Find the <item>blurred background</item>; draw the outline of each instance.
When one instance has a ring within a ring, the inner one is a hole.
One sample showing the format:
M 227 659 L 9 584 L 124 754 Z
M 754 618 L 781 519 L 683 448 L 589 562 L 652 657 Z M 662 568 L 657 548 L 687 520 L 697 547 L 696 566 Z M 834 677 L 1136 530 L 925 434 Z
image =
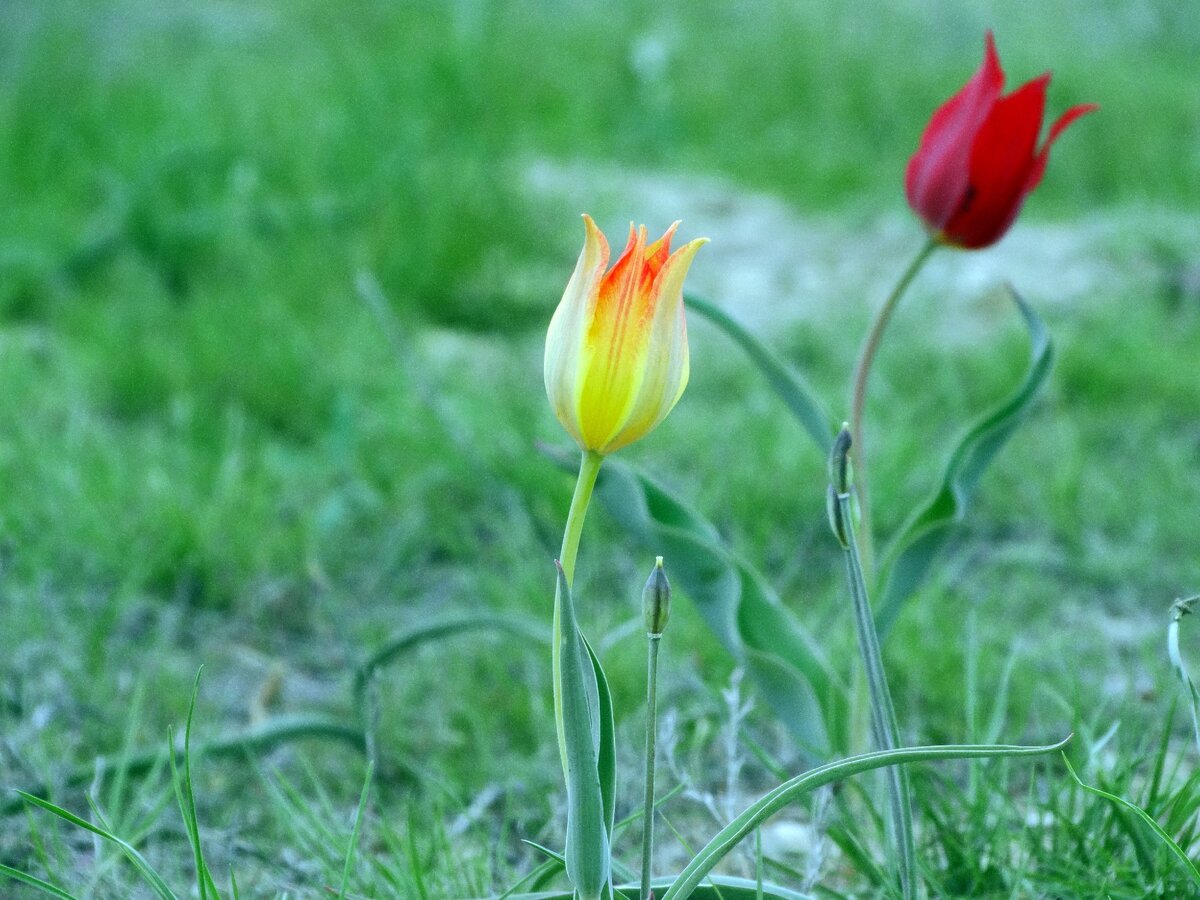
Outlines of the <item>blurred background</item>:
M 1103 107 L 1065 134 L 1015 230 L 994 250 L 936 257 L 900 311 L 876 373 L 872 417 L 878 525 L 886 534 L 933 485 L 953 435 L 1012 385 L 1027 362 L 1020 326 L 991 290 L 1010 279 L 1051 324 L 1062 356 L 1042 404 L 987 477 L 963 536 L 894 636 L 898 703 L 924 738 L 941 739 L 959 727 L 963 611 L 978 609 L 984 678 L 1019 649 L 1011 739 L 1039 730 L 1039 683 L 1069 701 L 1156 720 L 1175 692 L 1160 648 L 1171 599 L 1200 589 L 1200 374 L 1200 16 L 1178 0 L 1049 0 L 1045 3 L 563 2 L 0 1 L 0 785 L 38 785 L 125 744 L 156 747 L 182 715 L 197 666 L 208 665 L 196 727 L 213 735 L 248 721 L 254 709 L 344 711 L 346 672 L 392 629 L 447 610 L 489 608 L 545 615 L 571 480 L 535 451 L 535 443 L 567 444 L 544 399 L 541 370 L 543 332 L 580 249 L 585 210 L 620 244 L 629 220 L 709 238 L 689 283 L 768 339 L 844 414 L 848 375 L 867 318 L 922 237 L 903 199 L 903 169 L 931 112 L 979 66 L 985 29 L 993 28 L 1011 88 L 1052 68 L 1048 116 L 1085 101 Z M 653 471 L 716 523 L 737 550 L 760 565 L 809 626 L 849 648 L 834 547 L 823 519 L 823 462 L 734 347 L 703 322 L 692 322 L 693 385 L 666 425 L 622 456 Z M 427 652 L 387 675 L 382 737 L 420 776 L 386 782 L 381 803 L 451 820 L 491 785 L 506 798 L 466 823 L 457 854 L 490 845 L 501 826 L 533 838 L 552 823 L 557 782 L 544 653 L 481 637 Z M 598 511 L 584 541 L 585 627 L 607 635 L 619 705 L 636 710 L 642 645 L 620 638 L 655 550 L 634 546 Z M 260 884 L 301 877 L 275 804 L 252 804 L 253 765 L 205 773 L 202 819 L 222 828 L 215 851 L 252 870 L 237 842 L 267 841 Z M 731 663 L 681 600 L 672 690 L 688 723 L 713 715 Z M 304 756 L 310 776 L 353 810 L 362 771 L 319 745 Z M 0 861 L 31 867 L 28 834 L 5 827 Z M 482 849 L 467 888 L 488 889 L 506 872 Z

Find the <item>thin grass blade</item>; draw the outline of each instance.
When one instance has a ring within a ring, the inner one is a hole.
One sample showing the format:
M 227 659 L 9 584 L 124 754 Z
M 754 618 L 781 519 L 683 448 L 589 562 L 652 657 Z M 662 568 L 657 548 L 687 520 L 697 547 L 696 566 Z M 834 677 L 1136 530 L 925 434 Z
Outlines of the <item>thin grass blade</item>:
M 1186 873 L 1197 887 L 1200 887 L 1200 870 L 1185 852 L 1154 818 L 1141 808 L 1121 797 L 1085 783 L 1079 777 L 1064 753 L 1063 760 L 1073 780 L 1085 791 L 1108 800 L 1119 807 L 1132 813 L 1146 824 L 1182 865 Z
M 374 770 L 374 761 L 368 761 L 366 772 L 346 853 L 338 895 L 338 900 L 344 900 L 348 886 L 354 858 L 371 787 Z
M 1061 750 L 1070 738 L 1054 744 L 1041 746 L 985 745 L 956 745 L 917 747 L 870 753 L 841 760 L 815 768 L 775 788 L 745 810 L 724 828 L 696 855 L 663 896 L 661 900 L 684 900 L 692 895 L 698 885 L 734 847 L 764 821 L 777 812 L 818 787 L 878 768 L 915 762 L 993 757 L 1035 756 Z
M 179 900 L 158 874 L 132 845 L 103 828 L 99 827 L 52 803 L 22 791 L 16 791 L 18 795 L 27 802 L 49 812 L 118 846 L 159 897 L 163 900 Z
M 62 889 L 50 883 L 16 869 L 0 863 L 0 875 L 5 876 L 34 888 L 44 893 L 62 900 L 77 900 L 74 896 Z

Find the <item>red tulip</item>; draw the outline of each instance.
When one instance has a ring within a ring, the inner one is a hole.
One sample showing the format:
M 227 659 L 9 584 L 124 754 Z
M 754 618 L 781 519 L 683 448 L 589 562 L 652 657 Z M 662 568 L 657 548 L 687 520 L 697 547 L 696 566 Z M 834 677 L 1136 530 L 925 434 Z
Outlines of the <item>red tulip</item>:
M 960 91 L 935 111 L 906 170 L 906 193 L 909 204 L 940 242 L 970 249 L 986 247 L 1000 239 L 1015 220 L 1026 196 L 1036 188 L 1044 173 L 1051 145 L 1072 122 L 1098 107 L 1092 104 L 1073 106 L 1052 125 L 1045 143 L 1038 150 L 1049 72 L 1002 97 L 1005 77 L 989 30 L 982 66 Z

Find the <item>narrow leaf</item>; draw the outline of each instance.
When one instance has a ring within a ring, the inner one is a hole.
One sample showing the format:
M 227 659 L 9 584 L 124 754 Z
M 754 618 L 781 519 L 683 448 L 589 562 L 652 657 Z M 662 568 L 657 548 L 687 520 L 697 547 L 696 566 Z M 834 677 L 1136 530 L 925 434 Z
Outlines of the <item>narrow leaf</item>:
M 949 538 L 953 526 L 963 519 L 970 499 L 982 475 L 997 453 L 1023 420 L 1050 372 L 1054 353 L 1052 341 L 1044 323 L 1029 305 L 1009 287 L 1007 292 L 1017 306 L 1028 332 L 1031 348 L 1030 364 L 1020 384 L 1007 400 L 977 420 L 959 439 L 952 452 L 937 489 L 925 504 L 915 510 L 900 529 L 885 553 L 881 569 L 884 588 L 875 620 L 881 636 L 885 638 L 902 607 L 923 581 L 933 559 Z
M 568 810 L 565 858 L 568 877 L 581 900 L 598 900 L 609 882 L 610 864 L 609 827 L 599 769 L 601 720 L 598 681 L 588 649 L 578 628 L 570 588 L 560 565 L 557 588 L 561 610 L 558 639 L 561 643 L 560 688 Z
M 191 731 L 203 667 L 201 666 L 195 678 L 186 719 L 183 752 L 183 777 L 181 781 L 174 754 L 169 754 L 172 781 L 193 852 L 193 858 L 200 896 L 200 900 L 207 900 L 210 893 L 214 900 L 219 900 L 219 893 L 204 858 L 197 816 L 191 771 Z M 174 749 L 175 743 L 173 730 L 169 729 L 169 746 Z
M 18 795 L 26 801 L 45 810 L 118 846 L 125 855 L 162 900 L 177 900 L 176 896 L 140 853 L 132 845 L 105 829 L 95 825 L 64 809 L 48 801 L 21 791 L 16 791 Z
M 738 344 L 766 378 L 770 386 L 783 401 L 822 453 L 827 453 L 838 423 L 834 421 L 816 394 L 800 374 L 771 349 L 710 301 L 688 294 L 684 299 L 687 307 L 707 319 Z
M 77 900 L 72 895 L 52 884 L 43 880 L 6 865 L 0 863 L 0 874 L 30 886 L 61 900 Z
M 342 876 L 338 894 L 338 900 L 345 899 L 363 820 L 369 797 L 374 771 L 374 761 L 369 761 L 367 767 L 361 792 L 344 861 Z
M 528 641 L 547 642 L 550 636 L 543 624 L 530 618 L 498 613 L 476 613 L 472 614 L 453 614 L 394 632 L 355 671 L 355 694 L 359 699 L 374 672 L 427 643 L 472 631 L 485 631 L 489 633 L 505 633 Z
M 292 741 L 315 739 L 333 739 L 361 750 L 365 749 L 364 737 L 360 729 L 333 719 L 303 715 L 280 715 L 239 732 L 233 733 L 196 747 L 196 756 L 244 756 L 248 753 L 267 750 Z M 130 778 L 153 773 L 173 752 L 176 761 L 182 759 L 182 749 L 142 751 L 131 756 L 123 755 L 121 764 Z M 61 783 L 71 786 L 83 785 L 94 779 L 96 768 L 103 767 L 106 757 L 100 757 L 97 761 L 74 767 L 61 776 Z M 0 817 L 6 816 L 21 808 L 21 799 L 0 801 Z M 19 793 L 35 796 L 50 791 L 49 785 L 41 784 Z
M 686 900 L 716 865 L 744 838 L 769 817 L 814 789 L 857 774 L 886 766 L 922 761 L 1039 755 L 1059 750 L 1067 744 L 1065 740 L 1053 745 L 1028 747 L 1005 745 L 957 745 L 918 747 L 868 753 L 819 766 L 775 788 L 745 810 L 723 829 L 695 856 L 663 896 L 662 900 Z
M 1196 885 L 1200 888 L 1200 871 L 1186 853 L 1146 811 L 1123 798 L 1087 784 L 1082 781 L 1075 771 L 1066 755 L 1063 753 L 1063 760 L 1073 780 L 1085 791 L 1108 800 L 1129 811 L 1142 820 L 1181 863 L 1186 873 Z
M 611 695 L 607 679 L 598 658 L 586 638 L 580 635 L 591 662 L 597 688 L 599 733 L 597 765 L 603 804 L 605 826 L 610 846 L 615 826 L 616 757 L 614 713 Z

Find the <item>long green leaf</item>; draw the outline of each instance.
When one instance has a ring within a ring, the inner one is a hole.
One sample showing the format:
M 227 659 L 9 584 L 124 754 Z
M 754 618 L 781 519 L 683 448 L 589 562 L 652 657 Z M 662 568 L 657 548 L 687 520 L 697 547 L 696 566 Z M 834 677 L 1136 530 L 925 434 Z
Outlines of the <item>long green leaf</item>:
M 470 613 L 449 615 L 400 630 L 392 634 L 356 669 L 354 682 L 356 697 L 361 697 L 367 683 L 375 671 L 427 643 L 471 631 L 503 632 L 526 640 L 546 643 L 551 638 L 544 624 L 529 618 L 499 613 Z
M 580 634 L 591 663 L 597 688 L 598 706 L 598 748 L 597 763 L 607 836 L 611 845 L 615 824 L 616 757 L 614 713 L 611 694 L 605 673 L 596 654 L 584 635 Z
M 1154 818 L 1141 808 L 1123 798 L 1087 784 L 1081 780 L 1064 753 L 1063 760 L 1070 775 L 1081 788 L 1090 793 L 1108 800 L 1131 812 L 1149 826 L 1159 839 L 1182 864 L 1186 873 L 1196 885 L 1200 888 L 1200 870 L 1181 847 L 1167 833 Z
M 43 880 L 6 865 L 0 863 L 0 875 L 6 876 L 62 900 L 77 900 L 74 896 L 52 884 Z
M 766 378 L 771 387 L 783 401 L 822 453 L 828 453 L 838 423 L 830 415 L 816 394 L 799 373 L 770 348 L 710 301 L 688 294 L 685 298 L 685 306 L 708 320 L 739 345 Z
M 219 893 L 204 858 L 196 808 L 191 770 L 191 732 L 203 669 L 202 665 L 197 672 L 190 700 L 186 722 L 183 751 L 183 777 L 181 781 L 174 754 L 169 755 L 173 785 L 192 849 L 200 900 L 207 900 L 210 894 L 214 900 L 219 900 Z M 171 748 L 175 747 L 174 729 L 168 729 L 168 743 Z
M 678 876 L 661 900 L 686 900 L 717 863 L 743 839 L 769 817 L 814 789 L 857 774 L 882 767 L 923 761 L 1040 755 L 1058 750 L 1066 745 L 1068 739 L 1052 745 L 1030 747 L 1005 745 L 957 745 L 918 747 L 869 753 L 830 763 L 813 769 L 775 788 L 745 810 L 715 836 L 693 859 Z
M 600 774 L 601 734 L 601 713 L 598 681 L 590 652 L 577 625 L 571 591 L 560 565 L 557 588 L 561 612 L 559 619 L 561 649 L 560 686 L 568 810 L 565 858 L 568 877 L 581 900 L 598 900 L 608 885 L 610 873 L 609 824 Z
M 608 458 L 599 476 L 594 496 L 640 545 L 652 547 L 671 562 L 673 577 L 721 643 L 738 660 L 746 664 L 762 696 L 812 758 L 827 758 L 829 753 L 844 748 L 846 688 L 812 636 L 780 600 L 764 577 L 727 547 L 716 528 L 701 515 L 648 476 L 618 458 Z M 543 451 L 565 470 L 574 469 L 575 455 L 543 447 Z
M 125 855 L 162 900 L 177 900 L 176 896 L 158 874 L 132 845 L 102 827 L 97 826 L 50 802 L 22 791 L 17 791 L 18 795 L 26 801 L 45 810 L 118 846 Z
M 1031 346 L 1030 364 L 1021 382 L 1007 400 L 980 418 L 961 436 L 952 452 L 937 489 L 925 504 L 914 511 L 902 526 L 885 553 L 882 568 L 884 588 L 876 616 L 878 631 L 885 638 L 902 607 L 923 581 L 933 559 L 949 538 L 953 526 L 963 520 L 969 500 L 986 468 L 1026 415 L 1051 370 L 1054 356 L 1053 343 L 1044 323 L 1024 300 L 1008 287 L 1007 292 L 1016 305 L 1026 326 Z

